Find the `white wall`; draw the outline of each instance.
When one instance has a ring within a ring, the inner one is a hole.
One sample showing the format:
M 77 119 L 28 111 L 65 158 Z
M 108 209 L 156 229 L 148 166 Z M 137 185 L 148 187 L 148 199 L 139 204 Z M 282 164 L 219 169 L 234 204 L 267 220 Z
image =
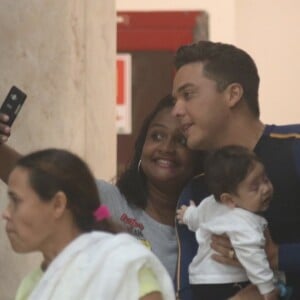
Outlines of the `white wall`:
M 299 24 L 300 14 L 300 1 L 296 0 L 213 0 L 188 0 L 184 1 L 180 0 L 165 1 L 157 0 L 148 1 L 132 0 L 116 0 L 116 7 L 118 11 L 127 10 L 147 11 L 164 10 L 205 10 L 209 15 L 210 40 L 232 43 L 242 48 L 251 54 L 257 63 L 261 79 L 260 98 L 262 120 L 267 123 L 300 123 L 300 109 L 298 91 L 300 68 L 300 28 Z
M 290 123 L 300 123 L 300 97 L 299 93 L 300 81 L 300 29 L 299 25 L 300 15 L 300 1 L 294 0 L 267 0 L 261 1 L 239 0 L 237 3 L 237 10 L 236 19 L 238 24 L 236 40 L 238 45 L 247 50 L 254 57 L 260 72 L 261 81 L 260 98 L 262 118 L 265 122 Z
M 22 1 L 0 0 L 0 99 L 5 97 L 11 85 L 15 84 L 24 90 L 28 95 L 26 102 L 12 128 L 12 134 L 8 143 L 22 153 L 46 147 L 57 147 L 69 149 L 87 160 L 97 177 L 108 179 L 115 175 L 116 165 L 115 94 L 115 64 L 116 42 L 115 3 L 110 0 L 93 1 L 67 0 L 35 1 L 36 0 Z M 4 229 L 4 222 L 0 224 L 0 300 L 14 299 L 17 286 L 26 273 L 36 268 L 41 262 L 40 256 L 13 253 Z M 0 213 L 7 204 L 6 187 L 0 183 Z

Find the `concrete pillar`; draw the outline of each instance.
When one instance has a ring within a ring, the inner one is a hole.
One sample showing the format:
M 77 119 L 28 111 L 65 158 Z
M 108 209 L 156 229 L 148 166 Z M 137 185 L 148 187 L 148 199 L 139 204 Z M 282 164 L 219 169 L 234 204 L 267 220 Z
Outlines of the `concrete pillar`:
M 115 3 L 110 0 L 92 1 L 70 0 L 20 1 L 0 0 L 0 99 L 3 99 L 12 85 L 16 85 L 25 91 L 28 97 L 12 129 L 12 135 L 8 143 L 22 153 L 46 147 L 57 147 L 69 149 L 86 159 L 97 177 L 109 179 L 115 175 L 116 163 L 115 110 L 115 64 L 116 42 Z M 41 257 L 34 255 L 20 255 L 12 252 L 2 224 L 0 230 L 0 300 L 10 300 L 14 298 L 15 292 L 21 278 L 40 263 Z M 0 187 L 0 208 L 2 212 L 7 202 L 5 185 L 3 183 Z

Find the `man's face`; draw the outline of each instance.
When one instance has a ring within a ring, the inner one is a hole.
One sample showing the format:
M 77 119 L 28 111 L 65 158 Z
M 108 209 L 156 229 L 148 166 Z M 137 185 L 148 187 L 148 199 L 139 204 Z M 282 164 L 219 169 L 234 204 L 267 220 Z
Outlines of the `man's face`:
M 222 145 L 226 128 L 229 124 L 227 121 L 229 117 L 229 109 L 226 103 L 228 92 L 226 88 L 223 92 L 218 91 L 216 82 L 203 74 L 203 63 L 199 62 L 194 62 L 182 66 L 176 73 L 173 84 L 173 95 L 175 99 L 175 105 L 172 112 L 180 121 L 183 131 L 187 139 L 187 144 L 190 149 L 209 150 Z

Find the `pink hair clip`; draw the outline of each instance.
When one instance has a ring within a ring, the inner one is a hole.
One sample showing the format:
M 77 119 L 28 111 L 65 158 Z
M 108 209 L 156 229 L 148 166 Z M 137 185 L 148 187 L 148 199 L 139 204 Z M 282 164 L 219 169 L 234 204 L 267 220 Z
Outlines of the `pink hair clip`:
M 96 221 L 101 221 L 110 217 L 111 215 L 109 209 L 106 205 L 101 205 L 94 211 L 93 215 Z

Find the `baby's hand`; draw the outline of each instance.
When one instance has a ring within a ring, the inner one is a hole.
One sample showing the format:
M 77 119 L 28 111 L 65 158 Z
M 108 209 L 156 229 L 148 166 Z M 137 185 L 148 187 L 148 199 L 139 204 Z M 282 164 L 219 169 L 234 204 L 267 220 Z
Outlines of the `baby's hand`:
M 177 219 L 179 224 L 184 224 L 183 219 L 185 212 L 189 206 L 183 205 L 178 209 L 177 208 L 176 215 L 176 219 Z M 191 199 L 190 204 L 190 206 L 195 206 L 195 204 Z

